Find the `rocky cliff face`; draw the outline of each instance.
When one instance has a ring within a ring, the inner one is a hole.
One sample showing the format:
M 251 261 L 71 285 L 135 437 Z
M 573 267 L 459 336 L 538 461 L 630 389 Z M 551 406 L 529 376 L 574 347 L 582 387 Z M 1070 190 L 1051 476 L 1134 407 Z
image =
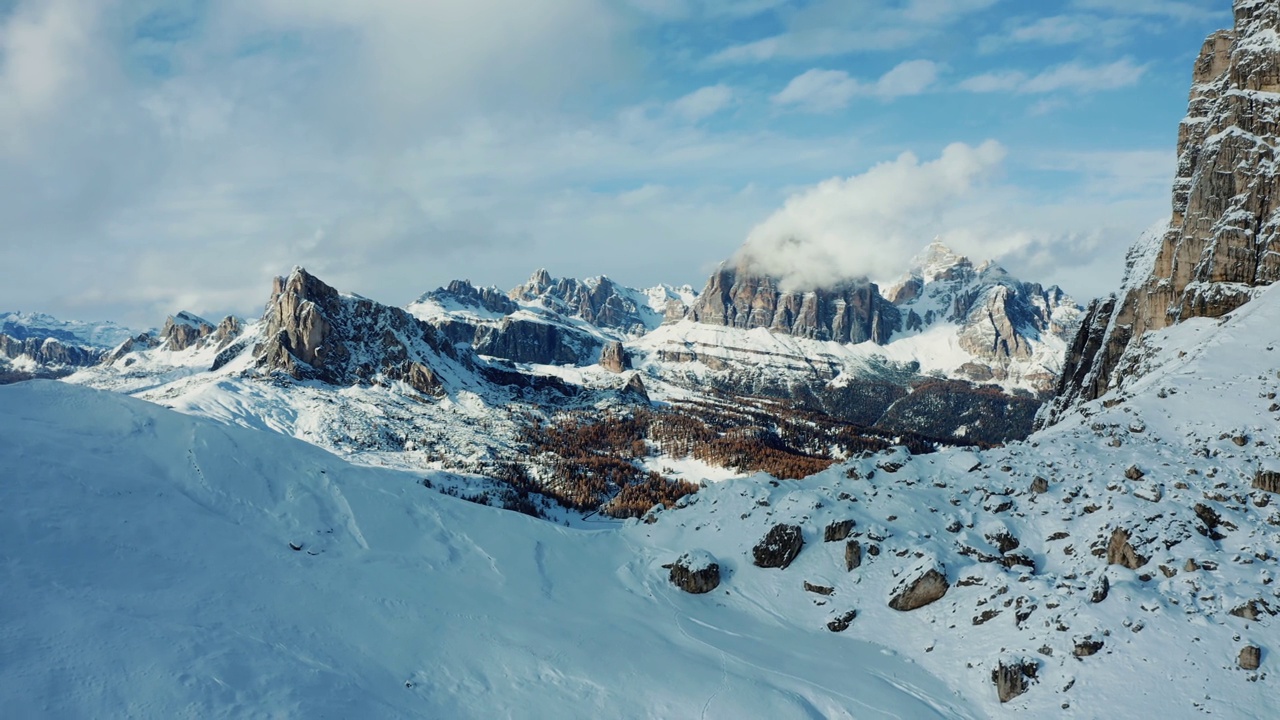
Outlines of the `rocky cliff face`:
M 555 279 L 543 268 L 532 275 L 529 281 L 513 289 L 509 294 L 512 300 L 528 302 L 540 301 L 544 308 L 567 317 L 578 318 L 599 328 L 618 330 L 629 335 L 643 334 L 654 322 L 655 312 L 637 302 L 631 292 L 606 277 L 579 280 L 572 278 Z
M 314 379 L 338 385 L 386 380 L 402 381 L 423 394 L 439 394 L 445 389 L 433 365 L 458 361 L 456 350 L 429 325 L 419 321 L 402 309 L 383 305 L 361 297 L 343 294 L 298 267 L 289 277 L 277 277 L 263 319 L 263 341 L 252 350 L 260 368 L 283 372 L 297 379 Z
M 853 280 L 833 288 L 802 292 L 783 291 L 775 279 L 755 272 L 743 263 L 733 267 L 724 266 L 711 276 L 705 289 L 689 309 L 686 318 L 695 322 L 745 329 L 765 328 L 772 331 L 810 339 L 854 344 L 869 341 L 884 345 L 901 325 L 901 316 L 897 309 L 880 295 L 878 286 L 866 280 Z
M 505 315 L 515 312 L 520 307 L 505 294 L 495 287 L 476 287 L 466 280 L 453 280 L 448 286 L 424 295 L 418 302 L 433 299 L 442 304 L 450 303 L 456 307 L 481 309 L 488 312 Z
M 56 369 L 82 367 L 95 364 L 100 361 L 103 355 L 102 350 L 66 344 L 56 339 L 31 337 L 19 341 L 5 334 L 0 334 L 0 358 L 15 360 L 25 357 L 35 364 Z
M 182 351 L 201 343 L 215 332 L 215 326 L 207 321 L 191 313 L 184 311 L 167 318 L 160 335 L 167 349 L 174 351 Z
M 1041 419 L 1052 423 L 1065 409 L 1098 397 L 1126 376 L 1124 355 L 1134 350 L 1145 333 L 1194 317 L 1220 317 L 1249 301 L 1257 289 L 1280 279 L 1280 171 L 1276 164 L 1276 139 L 1280 129 L 1280 10 L 1272 0 L 1235 0 L 1235 27 L 1208 37 L 1195 64 L 1188 116 L 1180 125 L 1178 141 L 1179 165 L 1173 188 L 1172 217 L 1167 227 L 1143 237 L 1130 252 L 1125 283 L 1117 298 L 1096 301 L 1072 349 L 1053 405 Z

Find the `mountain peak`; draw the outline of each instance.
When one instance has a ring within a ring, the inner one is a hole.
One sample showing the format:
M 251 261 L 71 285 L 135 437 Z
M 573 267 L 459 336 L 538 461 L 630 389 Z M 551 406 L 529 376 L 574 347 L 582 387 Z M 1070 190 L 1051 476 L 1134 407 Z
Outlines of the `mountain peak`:
M 919 275 L 929 281 L 946 274 L 951 270 L 959 266 L 973 267 L 971 262 L 967 257 L 957 253 L 939 239 L 935 239 L 911 260 L 911 273 Z

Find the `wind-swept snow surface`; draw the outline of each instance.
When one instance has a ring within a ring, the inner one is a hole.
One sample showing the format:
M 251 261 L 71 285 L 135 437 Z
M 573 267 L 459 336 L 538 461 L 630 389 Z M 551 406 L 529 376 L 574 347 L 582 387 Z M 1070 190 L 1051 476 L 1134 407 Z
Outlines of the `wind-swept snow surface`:
M 221 425 L 125 397 L 60 383 L 32 382 L 0 388 L 0 588 L 0 700 L 8 717 L 199 717 L 403 718 L 584 717 L 956 718 L 982 715 L 944 683 L 889 650 L 790 621 L 780 609 L 719 590 L 708 596 L 685 596 L 668 584 L 660 565 L 676 556 L 646 542 L 640 525 L 606 525 L 603 531 L 574 530 L 443 496 L 422 486 L 420 476 L 348 465 L 324 450 L 272 433 Z

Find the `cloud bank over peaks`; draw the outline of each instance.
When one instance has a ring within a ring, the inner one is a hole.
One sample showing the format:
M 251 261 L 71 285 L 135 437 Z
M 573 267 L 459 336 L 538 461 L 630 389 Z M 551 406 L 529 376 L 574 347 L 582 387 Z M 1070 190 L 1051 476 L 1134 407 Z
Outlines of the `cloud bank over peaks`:
M 791 196 L 780 209 L 752 230 L 734 260 L 763 274 L 778 278 L 784 290 L 800 291 L 833 286 L 845 280 L 864 277 L 883 282 L 893 280 L 906 271 L 911 259 L 931 239 L 955 232 L 963 204 L 981 194 L 1002 166 L 1008 151 L 999 142 L 989 140 L 977 146 L 958 143 L 947 146 L 936 160 L 922 161 L 913 153 L 904 153 L 895 160 L 878 164 L 862 174 L 844 178 L 832 178 Z

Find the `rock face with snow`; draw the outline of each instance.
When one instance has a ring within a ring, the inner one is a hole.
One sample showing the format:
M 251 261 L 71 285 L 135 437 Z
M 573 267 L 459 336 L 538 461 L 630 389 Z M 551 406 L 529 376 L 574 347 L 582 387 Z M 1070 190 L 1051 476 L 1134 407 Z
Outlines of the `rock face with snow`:
M 9 312 L 0 314 L 0 383 L 15 381 L 36 377 L 61 377 L 80 368 L 94 365 L 102 361 L 110 349 L 130 337 L 133 331 L 111 322 L 93 323 L 61 320 L 45 314 L 36 313 Z
M 583 281 L 572 278 L 553 279 L 546 269 L 540 269 L 525 283 L 513 289 L 509 294 L 512 300 L 529 302 L 538 301 L 545 307 L 568 317 L 577 318 L 597 327 L 618 330 L 626 334 L 643 334 L 650 324 L 642 314 L 642 310 L 651 310 L 637 302 L 628 290 L 604 276 Z
M 160 336 L 167 349 L 174 351 L 182 351 L 194 346 L 213 334 L 216 329 L 214 325 L 203 319 L 191 313 L 184 311 L 167 318 L 161 331 Z
M 1280 279 L 1280 196 L 1273 192 L 1280 180 L 1274 142 L 1280 131 L 1280 12 L 1275 3 L 1264 0 L 1235 0 L 1235 27 L 1209 36 L 1195 64 L 1188 115 L 1179 128 L 1178 169 L 1173 188 L 1172 220 L 1148 233 L 1129 253 L 1125 282 L 1118 297 L 1095 301 L 1070 351 L 1054 407 L 1043 418 L 1050 423 L 1068 407 L 1094 399 L 1139 371 L 1140 341 L 1148 333 L 1194 317 L 1219 317 L 1250 301 L 1257 289 Z
M 591 335 L 563 325 L 518 317 L 505 317 L 495 325 L 482 325 L 476 328 L 473 345 L 477 353 L 523 363 L 550 365 L 581 365 L 600 348 L 599 340 Z
M 339 385 L 380 380 L 404 382 L 419 392 L 430 395 L 442 392 L 443 386 L 432 365 L 443 359 L 457 360 L 453 347 L 442 340 L 433 328 L 417 320 L 404 310 L 379 304 L 357 296 L 343 295 L 299 267 L 288 276 L 276 278 L 263 320 L 263 340 L 253 351 L 260 368 L 279 371 L 298 379 L 315 379 Z
M 880 295 L 878 286 L 866 280 L 851 281 L 832 288 L 818 289 L 806 292 L 784 290 L 776 279 L 754 271 L 750 264 L 743 262 L 733 267 L 723 266 L 711 276 L 705 289 L 688 311 L 687 318 L 695 322 L 732 327 L 747 330 L 762 328 L 803 338 L 842 343 L 860 343 L 870 341 L 883 345 L 901 325 L 901 317 L 898 311 Z

